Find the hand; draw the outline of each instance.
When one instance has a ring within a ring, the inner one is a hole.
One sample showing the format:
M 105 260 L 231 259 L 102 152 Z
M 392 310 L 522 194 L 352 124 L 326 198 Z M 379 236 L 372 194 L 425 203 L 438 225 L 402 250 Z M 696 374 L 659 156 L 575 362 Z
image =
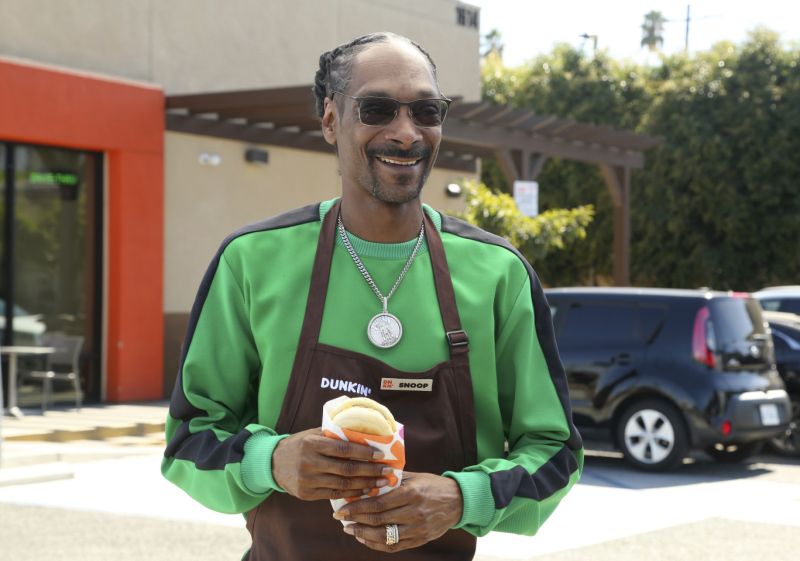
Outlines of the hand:
M 272 462 L 272 474 L 275 481 L 291 495 L 303 500 L 335 499 L 361 496 L 374 487 L 382 487 L 388 484 L 388 480 L 383 477 L 385 468 L 389 474 L 392 469 L 371 460 L 382 459 L 383 455 L 369 446 L 328 438 L 323 435 L 321 429 L 317 428 L 294 434 L 280 441 L 273 453 Z
M 350 503 L 334 514 L 334 518 L 357 522 L 344 528 L 345 532 L 355 536 L 361 543 L 374 550 L 392 552 L 418 547 L 439 537 L 458 523 L 462 515 L 463 501 L 459 486 L 453 479 L 426 473 L 404 472 L 401 486 L 387 494 Z M 390 546 L 386 545 L 386 524 L 397 524 L 399 529 L 399 543 Z

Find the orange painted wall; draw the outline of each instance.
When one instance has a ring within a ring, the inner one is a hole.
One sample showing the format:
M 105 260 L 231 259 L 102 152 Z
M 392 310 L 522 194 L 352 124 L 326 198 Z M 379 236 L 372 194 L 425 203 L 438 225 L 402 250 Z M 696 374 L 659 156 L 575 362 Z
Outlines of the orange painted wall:
M 106 349 L 106 401 L 114 402 L 162 398 L 163 356 L 164 151 L 164 94 L 158 87 L 0 57 L 0 140 L 21 142 L 105 152 L 106 172 L 108 282 Z

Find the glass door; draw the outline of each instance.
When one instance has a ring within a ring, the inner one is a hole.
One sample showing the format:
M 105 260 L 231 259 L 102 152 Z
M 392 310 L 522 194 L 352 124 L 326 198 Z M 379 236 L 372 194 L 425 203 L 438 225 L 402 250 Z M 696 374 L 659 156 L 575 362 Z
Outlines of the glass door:
M 3 271 L 0 295 L 4 310 L 3 345 L 40 345 L 57 336 L 78 336 L 83 338 L 80 365 L 81 385 L 86 402 L 100 399 L 100 362 L 102 282 L 101 278 L 102 154 L 48 147 L 6 143 L 6 181 L 3 187 Z M 21 356 L 18 401 L 21 406 L 34 406 L 40 403 L 41 383 L 25 381 L 24 370 L 36 365 L 25 365 Z M 55 401 L 74 401 L 72 385 L 54 386 Z M 27 361 L 42 360 L 28 357 Z

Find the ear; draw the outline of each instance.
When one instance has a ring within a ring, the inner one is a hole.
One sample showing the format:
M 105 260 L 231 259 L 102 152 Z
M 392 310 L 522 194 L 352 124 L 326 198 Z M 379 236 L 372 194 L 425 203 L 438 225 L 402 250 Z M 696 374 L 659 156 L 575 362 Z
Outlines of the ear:
M 326 97 L 324 100 L 324 112 L 321 121 L 321 125 L 323 136 L 328 143 L 334 146 L 336 145 L 336 129 L 338 125 L 338 116 L 335 104 L 332 99 Z

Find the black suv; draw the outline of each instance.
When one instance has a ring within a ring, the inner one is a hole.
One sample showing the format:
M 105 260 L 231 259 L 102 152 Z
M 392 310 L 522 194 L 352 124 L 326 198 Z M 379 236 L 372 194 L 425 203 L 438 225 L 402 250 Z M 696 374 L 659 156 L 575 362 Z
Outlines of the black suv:
M 697 290 L 613 288 L 565 288 L 545 290 L 552 310 L 559 351 L 566 370 L 576 425 L 590 438 L 594 435 L 609 436 L 630 463 L 644 470 L 661 470 L 677 466 L 692 448 L 703 449 L 719 461 L 737 461 L 754 453 L 763 441 L 786 431 L 792 410 L 785 387 L 775 368 L 773 343 L 758 302 L 747 294 Z

